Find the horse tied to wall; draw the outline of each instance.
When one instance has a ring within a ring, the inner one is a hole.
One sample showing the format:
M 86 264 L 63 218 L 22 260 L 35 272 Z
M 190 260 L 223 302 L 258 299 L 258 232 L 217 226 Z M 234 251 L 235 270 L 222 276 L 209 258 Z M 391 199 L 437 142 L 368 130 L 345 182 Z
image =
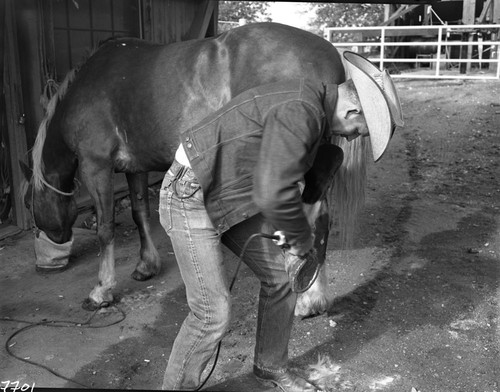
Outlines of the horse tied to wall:
M 140 258 L 132 276 L 135 280 L 146 280 L 158 273 L 161 265 L 161 258 L 151 239 L 147 175 L 148 171 L 166 171 L 173 161 L 175 152 L 180 143 L 179 133 L 193 126 L 241 92 L 259 85 L 289 79 L 303 77 L 339 84 L 345 80 L 344 68 L 339 54 L 332 44 L 313 34 L 288 26 L 272 23 L 257 23 L 236 28 L 216 37 L 162 45 L 131 38 L 112 39 L 100 46 L 77 71 L 70 72 L 49 104 L 46 115 L 39 128 L 33 151 L 32 191 L 25 196 L 30 199 L 34 223 L 53 243 L 62 244 L 70 241 L 77 213 L 73 190 L 77 170 L 95 205 L 98 237 L 102 251 L 97 284 L 84 302 L 84 308 L 94 309 L 113 300 L 111 291 L 115 285 L 114 234 L 114 203 L 113 172 L 125 172 L 129 187 L 132 212 L 140 237 Z M 331 141 L 344 150 L 344 161 L 337 173 L 331 190 L 320 208 L 306 207 L 312 222 L 316 222 L 316 246 L 320 257 L 325 258 L 331 213 L 326 200 L 335 200 L 336 209 L 346 222 L 352 221 L 363 196 L 366 144 L 359 138 L 349 143 L 340 137 Z M 299 297 L 296 313 L 304 316 L 324 312 L 328 302 L 326 273 L 323 267 L 319 277 L 313 286 Z

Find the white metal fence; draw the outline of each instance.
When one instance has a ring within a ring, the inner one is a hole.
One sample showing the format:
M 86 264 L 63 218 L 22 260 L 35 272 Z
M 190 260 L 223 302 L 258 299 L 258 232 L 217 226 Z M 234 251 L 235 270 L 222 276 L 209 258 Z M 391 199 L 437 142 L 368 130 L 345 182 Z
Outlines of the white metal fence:
M 464 79 L 500 79 L 500 43 L 499 38 L 500 24 L 486 24 L 481 25 L 390 26 L 362 27 L 325 28 L 325 38 L 341 50 L 351 50 L 359 52 L 382 67 L 390 69 L 392 78 L 417 78 L 436 79 L 441 78 Z

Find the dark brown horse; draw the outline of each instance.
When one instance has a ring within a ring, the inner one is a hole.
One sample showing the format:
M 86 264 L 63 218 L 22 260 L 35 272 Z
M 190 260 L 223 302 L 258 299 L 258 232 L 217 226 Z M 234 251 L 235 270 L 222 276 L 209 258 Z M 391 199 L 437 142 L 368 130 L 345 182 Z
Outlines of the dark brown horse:
M 138 280 L 146 280 L 159 272 L 161 259 L 150 236 L 147 171 L 165 171 L 173 161 L 175 151 L 179 144 L 179 132 L 194 125 L 236 95 L 251 87 L 284 79 L 300 77 L 315 78 L 326 82 L 341 83 L 345 80 L 344 70 L 339 54 L 330 43 L 313 34 L 281 24 L 261 23 L 239 27 L 215 38 L 160 45 L 136 39 L 116 39 L 103 44 L 77 71 L 69 74 L 50 104 L 47 115 L 41 124 L 33 151 L 33 213 L 36 225 L 54 242 L 63 243 L 70 240 L 77 213 L 74 198 L 53 190 L 71 193 L 77 169 L 95 204 L 97 219 L 97 231 L 102 250 L 99 280 L 86 301 L 87 307 L 95 307 L 112 300 L 111 290 L 115 285 L 114 254 L 114 194 L 112 177 L 114 172 L 126 172 L 130 192 L 133 218 L 138 227 L 141 242 L 140 259 L 132 276 Z M 365 147 L 361 139 L 347 144 L 343 139 L 334 141 L 344 149 L 344 163 L 337 175 L 335 186 L 338 203 L 349 216 L 353 216 L 363 194 Z M 304 313 L 314 313 L 324 308 L 326 299 L 325 288 L 312 288 L 312 298 L 304 299 Z M 317 284 L 326 285 L 324 274 Z M 324 247 L 328 232 L 325 228 L 323 243 Z

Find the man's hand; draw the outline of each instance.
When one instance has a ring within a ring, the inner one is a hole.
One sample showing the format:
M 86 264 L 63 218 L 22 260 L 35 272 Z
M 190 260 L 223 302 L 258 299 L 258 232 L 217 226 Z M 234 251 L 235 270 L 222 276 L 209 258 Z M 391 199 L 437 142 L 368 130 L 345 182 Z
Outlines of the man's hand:
M 275 244 L 283 249 L 289 249 L 290 247 L 287 242 L 283 231 L 275 231 L 273 235 L 277 237 L 279 237 L 279 239 L 273 239 L 273 241 Z
M 300 293 L 308 290 L 315 280 L 317 278 L 320 266 L 318 260 L 315 249 L 313 248 L 303 255 L 297 255 L 290 252 L 286 252 L 285 257 L 285 268 L 288 274 L 289 280 L 293 291 Z

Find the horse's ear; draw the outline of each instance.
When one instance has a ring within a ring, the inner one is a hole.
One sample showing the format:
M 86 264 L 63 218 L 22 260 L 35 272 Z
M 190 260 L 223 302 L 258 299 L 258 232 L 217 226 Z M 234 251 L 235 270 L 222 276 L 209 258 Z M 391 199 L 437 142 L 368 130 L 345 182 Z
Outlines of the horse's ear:
M 28 182 L 31 180 L 33 173 L 32 169 L 26 164 L 22 161 L 19 161 L 19 165 L 24 175 L 27 182 Z

